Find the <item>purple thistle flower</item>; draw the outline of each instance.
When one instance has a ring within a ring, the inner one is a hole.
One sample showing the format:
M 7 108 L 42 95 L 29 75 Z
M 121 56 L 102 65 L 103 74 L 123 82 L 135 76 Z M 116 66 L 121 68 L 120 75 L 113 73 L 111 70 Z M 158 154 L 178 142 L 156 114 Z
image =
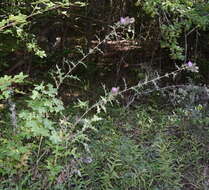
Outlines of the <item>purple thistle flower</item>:
M 188 67 L 192 67 L 193 65 L 193 64 L 190 60 L 187 64 Z
M 126 21 L 126 20 L 124 17 L 120 17 L 120 24 L 125 25 Z
M 132 16 L 132 18 L 126 17 L 120 17 L 120 24 L 122 25 L 126 25 L 131 24 L 135 22 L 135 20 Z
M 113 94 L 117 94 L 119 90 L 119 87 L 115 88 L 117 87 L 112 87 L 111 92 Z
M 197 64 L 190 61 L 188 61 L 185 65 L 187 70 L 191 71 L 192 72 L 199 72 L 199 69 L 197 65 L 195 65 Z

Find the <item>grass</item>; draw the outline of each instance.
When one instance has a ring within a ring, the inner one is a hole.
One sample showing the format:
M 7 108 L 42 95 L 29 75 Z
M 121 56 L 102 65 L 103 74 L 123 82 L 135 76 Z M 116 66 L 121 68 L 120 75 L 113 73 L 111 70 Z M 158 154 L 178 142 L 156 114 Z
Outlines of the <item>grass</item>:
M 105 118 L 98 126 L 98 133 L 92 136 L 90 145 L 90 155 L 93 160 L 91 164 L 82 164 L 82 173 L 86 182 L 80 189 L 111 189 L 118 190 L 122 189 L 139 190 L 178 189 L 206 189 L 205 178 L 209 177 L 203 173 L 208 162 L 207 141 L 200 141 L 200 137 L 196 132 L 188 129 L 190 121 L 186 125 L 180 115 L 174 115 L 162 110 L 160 111 L 155 108 L 143 106 L 139 106 L 136 110 L 124 110 L 121 108 L 111 108 Z
M 190 115 L 181 108 L 158 109 L 158 105 L 154 104 L 148 106 L 147 104 L 142 104 L 131 109 L 125 109 L 117 105 L 108 108 L 106 113 L 102 113 L 103 120 L 96 123 L 97 131 L 92 132 L 88 132 L 89 143 L 82 145 L 86 146 L 84 152 L 80 144 L 77 148 L 81 148 L 75 159 L 60 155 L 60 160 L 56 165 L 52 165 L 50 170 L 56 172 L 52 178 L 44 166 L 46 163 L 45 159 L 41 159 L 39 165 L 37 173 L 34 172 L 35 167 L 33 163 L 33 157 L 30 158 L 30 166 L 19 175 L 1 175 L 0 189 L 5 190 L 44 189 L 64 189 L 81 190 L 85 189 L 90 190 L 194 190 L 205 190 L 209 188 L 208 183 L 209 176 L 208 167 L 209 157 L 208 148 L 209 142 L 207 109 L 204 114 L 197 118 L 189 116 Z M 72 113 L 69 107 L 69 114 L 76 114 L 79 110 L 74 109 Z M 53 152 L 48 152 L 48 157 L 53 157 Z M 35 174 L 38 180 L 33 179 Z M 46 146 L 47 150 L 47 144 L 42 143 Z

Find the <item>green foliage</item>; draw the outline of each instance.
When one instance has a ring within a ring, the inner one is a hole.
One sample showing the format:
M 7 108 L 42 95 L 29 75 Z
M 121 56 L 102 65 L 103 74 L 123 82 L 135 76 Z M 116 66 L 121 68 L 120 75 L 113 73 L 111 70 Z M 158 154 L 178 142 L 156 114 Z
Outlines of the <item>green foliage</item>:
M 153 18 L 153 20 L 159 19 L 159 26 L 161 30 L 162 37 L 161 46 L 163 48 L 169 48 L 171 53 L 171 57 L 174 59 L 185 60 L 187 55 L 187 39 L 190 34 L 194 31 L 203 31 L 208 30 L 209 25 L 208 8 L 208 2 L 203 0 L 199 1 L 192 1 L 188 0 L 184 1 L 175 0 L 175 1 L 166 0 L 160 1 L 162 0 L 155 0 L 141 1 L 137 1 L 136 6 L 140 6 L 149 15 Z
M 12 55 L 12 53 L 21 52 L 25 55 L 35 55 L 41 58 L 48 56 L 45 50 L 39 46 L 41 42 L 38 42 L 38 38 L 40 38 L 37 33 L 37 29 L 40 28 L 39 23 L 41 23 L 43 18 L 50 20 L 52 16 L 59 17 L 65 15 L 67 18 L 70 14 L 65 11 L 61 11 L 63 8 L 67 9 L 71 6 L 83 7 L 87 4 L 77 1 L 73 3 L 67 0 L 59 1 L 44 0 L 36 1 L 31 1 L 23 0 L 25 1 L 6 2 L 2 2 L 3 8 L 0 8 L 1 17 L 0 20 L 0 37 L 1 41 L 0 43 L 0 47 L 4 52 L 2 57 L 5 62 L 3 66 L 7 66 L 7 67 L 11 65 L 10 60 L 8 60 L 8 56 Z
M 108 110 L 109 112 L 105 119 L 99 125 L 99 130 L 96 136 L 94 136 L 89 146 L 92 158 L 92 162 L 88 164 L 83 164 L 82 177 L 83 184 L 78 182 L 81 186 L 75 185 L 79 189 L 85 188 L 94 189 L 142 189 L 182 189 L 187 186 L 184 182 L 185 179 L 188 183 L 189 187 L 195 186 L 201 189 L 204 183 L 201 173 L 203 169 L 204 165 L 201 161 L 201 159 L 207 160 L 208 153 L 203 144 L 207 143 L 207 141 L 200 141 L 201 134 L 197 135 L 196 131 L 189 130 L 190 120 L 186 127 L 184 123 L 184 117 L 176 109 L 176 115 L 170 115 L 165 112 L 160 112 L 154 108 L 141 106 L 133 111 L 126 111 L 119 109 Z M 199 128 L 198 130 L 204 132 Z M 205 136 L 209 137 L 206 133 Z
M 58 99 L 56 98 L 57 90 L 50 85 L 44 86 L 43 84 L 36 86 L 32 92 L 31 99 L 27 101 L 28 109 L 24 110 L 22 110 L 19 114 L 22 135 L 26 137 L 27 138 L 43 136 L 44 137 L 49 137 L 52 142 L 56 144 L 62 141 L 60 137 L 54 126 L 55 124 L 54 122 L 50 120 L 51 114 L 56 113 L 54 114 L 61 112 L 64 108 L 62 102 Z
M 5 98 L 5 100 L 9 98 L 12 92 L 12 85 L 18 84 L 19 83 L 23 83 L 24 80 L 27 76 L 22 73 L 19 74 L 14 76 L 15 77 L 5 75 L 5 76 L 0 78 L 0 100 L 4 100 Z M 18 89 L 14 89 L 17 91 L 18 93 Z

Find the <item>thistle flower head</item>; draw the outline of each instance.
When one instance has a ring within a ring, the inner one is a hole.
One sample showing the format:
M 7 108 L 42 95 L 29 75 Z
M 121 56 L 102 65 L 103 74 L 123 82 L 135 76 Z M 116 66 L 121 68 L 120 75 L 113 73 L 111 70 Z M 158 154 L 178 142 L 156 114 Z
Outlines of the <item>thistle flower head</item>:
M 197 64 L 190 61 L 188 61 L 185 65 L 187 70 L 191 71 L 192 72 L 199 72 L 199 69 L 197 65 L 195 65 Z
M 111 92 L 113 94 L 117 94 L 119 90 L 119 87 L 112 87 Z
M 120 20 L 119 24 L 120 23 L 122 25 L 127 25 L 131 24 L 135 22 L 135 20 L 132 16 L 132 18 L 126 17 L 121 17 Z
M 190 60 L 187 64 L 188 67 L 192 67 L 193 65 L 193 64 Z

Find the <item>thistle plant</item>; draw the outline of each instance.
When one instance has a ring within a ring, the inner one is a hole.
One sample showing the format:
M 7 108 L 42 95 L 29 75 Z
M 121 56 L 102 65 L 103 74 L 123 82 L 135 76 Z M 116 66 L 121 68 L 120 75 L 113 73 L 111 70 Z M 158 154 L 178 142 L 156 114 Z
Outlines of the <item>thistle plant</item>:
M 120 90 L 120 87 L 113 87 L 109 92 L 103 85 L 104 92 L 104 96 L 100 97 L 102 98 L 90 107 L 87 102 L 84 102 L 79 100 L 78 103 L 77 107 L 86 107 L 86 109 L 83 114 L 82 113 L 80 117 L 78 117 L 73 125 L 73 127 L 74 127 L 80 123 L 85 117 L 88 113 L 94 109 L 96 109 L 96 113 L 94 117 L 103 110 L 105 113 L 106 111 L 106 107 L 107 103 L 111 103 L 111 104 L 115 101 L 117 101 L 117 97 L 119 96 L 123 97 L 123 94 L 128 91 L 134 91 L 134 95 L 131 101 L 128 102 L 126 107 L 127 107 L 134 102 L 136 96 L 140 94 L 142 94 L 141 89 L 150 84 L 154 85 L 155 89 L 151 91 L 158 90 L 159 90 L 159 88 L 157 84 L 157 82 L 164 78 L 171 77 L 175 78 L 177 74 L 178 74 L 183 71 L 187 70 L 193 72 L 198 72 L 198 68 L 194 62 L 188 61 L 187 63 L 183 64 L 180 67 L 176 65 L 176 70 L 173 71 L 169 73 L 167 73 L 161 76 L 158 75 L 157 77 L 150 79 L 147 76 L 144 81 L 139 81 L 135 86 L 127 87 L 127 86 L 124 80 L 125 86 L 124 84 L 125 88 Z M 109 34 L 107 34 L 103 40 L 99 40 L 99 42 L 94 48 L 89 50 L 90 51 L 86 54 L 82 52 L 82 58 L 76 62 L 77 63 L 67 60 L 66 59 L 66 64 L 67 62 L 69 68 L 67 72 L 62 72 L 62 70 L 57 66 L 56 65 L 57 70 L 53 72 L 52 71 L 52 75 L 56 85 L 56 87 L 58 90 L 63 83 L 66 78 L 71 78 L 79 80 L 76 76 L 71 75 L 72 71 L 76 69 L 79 65 L 83 65 L 86 66 L 85 63 L 86 58 L 88 57 L 95 52 L 98 51 L 102 52 L 100 48 L 100 46 L 108 40 L 117 35 L 117 30 L 121 27 L 128 27 L 134 23 L 135 19 L 134 18 L 126 17 L 121 17 L 119 21 L 117 22 L 112 26 L 111 27 L 112 29 Z M 102 118 L 98 119 L 99 120 Z
M 15 110 L 15 102 L 8 101 L 8 104 L 11 111 L 11 121 L 13 128 L 18 128 L 14 138 L 3 137 L 4 140 L 1 148 L 4 152 L 0 157 L 1 172 L 5 175 L 17 175 L 19 168 L 24 168 L 20 176 L 25 172 L 29 171 L 29 175 L 39 181 L 42 176 L 37 174 L 41 168 L 46 172 L 51 184 L 55 183 L 60 184 L 65 183 L 66 180 L 71 178 L 75 174 L 82 178 L 82 170 L 80 170 L 80 163 L 91 164 L 94 159 L 90 156 L 91 152 L 89 146 L 90 138 L 89 131 L 97 131 L 96 122 L 102 120 L 100 113 L 107 112 L 107 103 L 112 104 L 117 101 L 117 97 L 121 97 L 128 91 L 134 91 L 136 96 L 141 93 L 143 88 L 150 84 L 154 85 L 154 90 L 158 90 L 157 82 L 166 77 L 174 77 L 179 73 L 186 70 L 193 72 L 198 72 L 198 67 L 190 61 L 173 71 L 157 77 L 149 79 L 147 76 L 144 81 L 140 81 L 134 86 L 128 87 L 125 82 L 124 88 L 115 86 L 108 90 L 103 85 L 104 93 L 97 102 L 90 106 L 88 102 L 79 100 L 76 106 L 84 110 L 81 114 L 73 118 L 70 114 L 66 116 L 64 106 L 62 102 L 58 97 L 58 91 L 67 78 L 79 79 L 71 73 L 79 66 L 85 64 L 85 60 L 96 51 L 101 51 L 99 46 L 109 40 L 117 34 L 117 30 L 121 27 L 129 27 L 136 19 L 127 17 L 121 17 L 119 21 L 111 27 L 110 33 L 85 55 L 81 50 L 82 56 L 76 63 L 66 59 L 64 63 L 68 64 L 68 71 L 64 72 L 57 64 L 56 71 L 51 73 L 55 83 L 55 87 L 50 84 L 46 84 L 42 83 L 35 86 L 29 98 L 25 103 L 24 109 L 20 110 Z M 8 77 L 0 78 L 0 88 L 1 92 L 0 99 L 10 100 L 11 96 L 9 89 L 13 82 L 22 82 L 25 77 L 21 75 L 18 77 Z M 35 160 L 36 165 L 30 170 L 30 162 Z M 84 153 L 80 155 L 80 149 L 84 149 Z M 95 111 L 89 116 L 91 111 Z M 134 100 L 127 104 L 131 104 Z M 2 162 L 6 163 L 3 166 Z M 5 28 L 10 27 L 6 25 Z

